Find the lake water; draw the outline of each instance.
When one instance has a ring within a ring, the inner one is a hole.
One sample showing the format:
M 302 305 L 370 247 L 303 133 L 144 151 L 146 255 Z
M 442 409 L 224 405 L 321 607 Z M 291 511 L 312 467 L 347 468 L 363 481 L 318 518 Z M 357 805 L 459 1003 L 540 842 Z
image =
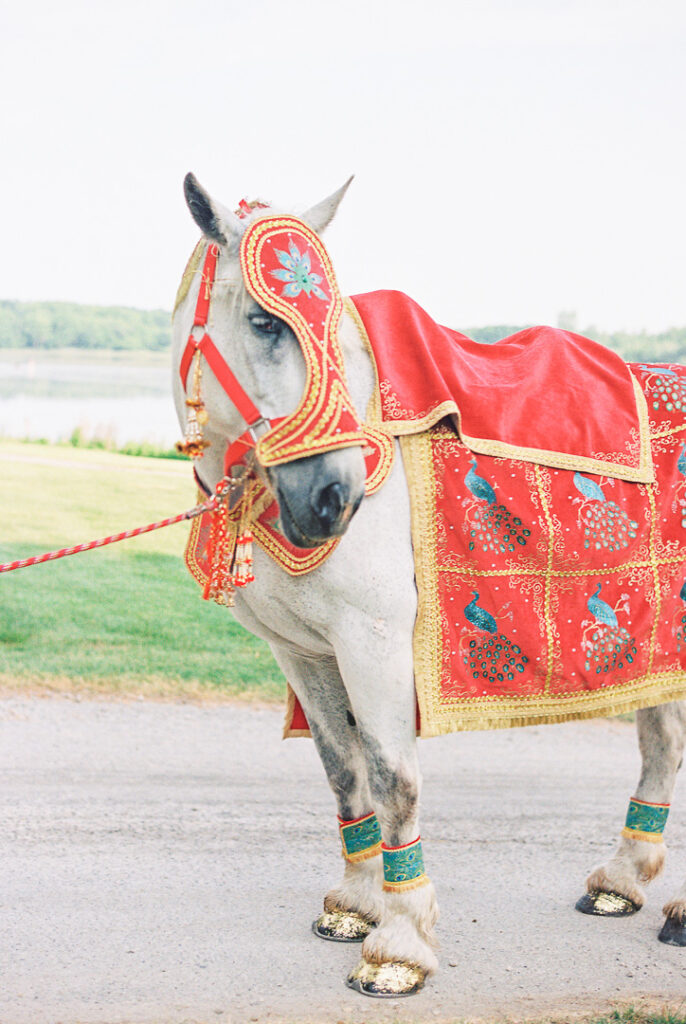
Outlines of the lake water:
M 58 441 L 68 439 L 76 428 L 80 429 L 85 437 L 111 441 L 118 445 L 131 441 L 146 441 L 169 448 L 181 436 L 171 396 L 171 369 L 167 366 L 134 365 L 121 362 L 75 362 L 44 359 L 15 359 L 0 359 L 0 436 Z

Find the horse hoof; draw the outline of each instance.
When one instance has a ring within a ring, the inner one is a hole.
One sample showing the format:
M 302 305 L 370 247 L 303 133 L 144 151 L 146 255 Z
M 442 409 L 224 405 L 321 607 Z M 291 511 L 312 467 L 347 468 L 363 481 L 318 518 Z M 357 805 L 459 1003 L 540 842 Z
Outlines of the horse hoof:
M 343 942 L 362 942 L 375 926 L 361 915 L 353 911 L 336 910 L 323 913 L 318 919 L 313 922 L 312 929 L 315 935 L 325 940 Z
M 677 918 L 667 917 L 658 936 L 659 941 L 669 945 L 682 947 L 686 946 L 686 924 Z
M 346 979 L 346 985 L 361 994 L 378 998 L 394 998 L 410 996 L 418 992 L 423 986 L 427 974 L 422 968 L 399 961 L 387 962 L 379 965 L 370 963 L 363 959 Z
M 641 907 L 623 895 L 614 892 L 596 891 L 585 893 L 576 903 L 576 909 L 585 914 L 599 916 L 621 917 L 631 915 L 639 911 Z

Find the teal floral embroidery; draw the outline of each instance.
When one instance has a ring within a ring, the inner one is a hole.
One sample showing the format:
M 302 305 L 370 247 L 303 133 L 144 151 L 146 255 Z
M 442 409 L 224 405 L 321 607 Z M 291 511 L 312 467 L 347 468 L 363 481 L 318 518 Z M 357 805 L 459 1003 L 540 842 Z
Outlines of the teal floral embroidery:
M 598 550 L 604 548 L 611 552 L 628 547 L 630 542 L 636 538 L 638 526 L 617 503 L 608 500 L 599 484 L 577 471 L 574 473 L 573 482 L 582 497 L 572 499 L 574 503 L 579 503 L 578 518 L 579 525 L 584 528 L 584 546 L 587 550 L 592 547 Z
M 403 882 L 411 881 L 420 877 L 424 874 L 424 867 L 421 843 L 419 839 L 410 845 L 399 849 L 382 849 L 383 859 L 384 882 L 391 884 L 397 884 Z
M 341 825 L 340 830 L 344 851 L 349 856 L 364 851 L 379 844 L 382 838 L 379 822 L 375 814 L 372 814 L 358 822 Z
M 657 805 L 630 799 L 626 820 L 626 828 L 631 830 L 657 834 L 661 834 L 664 830 L 669 812 L 669 806 Z
M 303 290 L 308 297 L 312 293 L 317 299 L 328 300 L 328 296 L 319 286 L 322 280 L 321 276 L 311 271 L 311 259 L 308 249 L 302 254 L 292 240 L 289 244 L 289 253 L 276 249 L 274 250 L 283 268 L 270 271 L 273 277 L 286 283 L 282 291 L 282 296 L 296 298 Z

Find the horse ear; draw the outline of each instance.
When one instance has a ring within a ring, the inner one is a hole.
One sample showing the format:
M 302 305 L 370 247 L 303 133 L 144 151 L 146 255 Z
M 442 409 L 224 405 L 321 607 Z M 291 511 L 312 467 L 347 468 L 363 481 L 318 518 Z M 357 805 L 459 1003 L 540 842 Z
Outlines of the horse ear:
M 239 239 L 243 231 L 243 227 L 238 217 L 229 210 L 212 199 L 199 183 L 193 174 L 189 172 L 184 179 L 184 195 L 191 214 L 197 224 L 206 236 L 221 245 L 226 245 Z
M 301 218 L 318 234 L 322 233 L 332 220 L 342 199 L 351 183 L 353 179 L 353 174 L 342 187 L 322 201 L 308 210 Z

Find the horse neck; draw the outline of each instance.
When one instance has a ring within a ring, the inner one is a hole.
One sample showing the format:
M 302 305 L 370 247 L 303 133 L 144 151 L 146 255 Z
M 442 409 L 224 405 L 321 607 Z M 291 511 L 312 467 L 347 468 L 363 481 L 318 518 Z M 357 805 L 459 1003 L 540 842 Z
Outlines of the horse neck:
M 362 421 L 366 420 L 370 402 L 374 394 L 376 383 L 375 371 L 368 345 L 356 320 L 348 309 L 348 305 L 346 301 L 339 329 L 339 342 L 343 358 L 346 382 L 358 415 Z

